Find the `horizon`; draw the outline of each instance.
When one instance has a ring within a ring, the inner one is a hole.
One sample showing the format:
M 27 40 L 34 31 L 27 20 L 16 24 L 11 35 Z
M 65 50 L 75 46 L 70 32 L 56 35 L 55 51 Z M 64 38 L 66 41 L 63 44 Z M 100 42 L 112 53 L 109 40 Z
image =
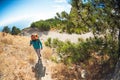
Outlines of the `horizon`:
M 57 12 L 59 13 L 63 11 L 66 11 L 68 13 L 70 12 L 71 6 L 68 2 L 70 0 L 0 0 L 0 17 L 1 15 L 0 22 L 0 30 L 2 26 L 2 28 L 5 26 L 11 27 L 15 26 L 21 29 L 25 28 L 30 26 L 31 23 L 36 21 L 50 19 L 50 18 L 54 18 L 55 17 Z

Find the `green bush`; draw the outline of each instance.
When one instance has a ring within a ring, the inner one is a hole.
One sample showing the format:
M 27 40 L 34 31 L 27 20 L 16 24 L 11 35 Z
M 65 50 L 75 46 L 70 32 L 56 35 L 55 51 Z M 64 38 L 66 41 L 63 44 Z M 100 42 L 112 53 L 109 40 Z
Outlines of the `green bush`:
M 40 23 L 42 24 L 37 27 L 42 31 L 49 31 L 50 30 L 50 26 L 49 25 L 45 23 Z
M 57 39 L 53 39 L 52 46 L 54 48 L 56 48 L 59 42 L 59 40 Z
M 4 26 L 4 27 L 2 31 L 3 32 L 10 33 L 11 31 L 9 27 L 8 26 Z
M 45 22 L 47 21 L 40 20 L 42 21 L 35 22 L 31 24 L 32 29 L 33 28 L 37 28 L 42 31 L 49 31 L 50 30 L 50 26 L 49 23 Z
M 22 31 L 20 29 L 15 26 L 13 26 L 12 29 L 11 33 L 12 35 L 16 35 L 20 33 Z
M 49 47 L 51 47 L 51 38 L 48 38 L 46 42 L 44 44 Z
M 58 56 L 62 59 L 60 60 L 66 64 L 81 62 L 83 62 L 89 59 L 91 54 L 89 53 L 96 52 L 97 52 L 101 55 L 107 54 L 108 55 L 112 58 L 110 59 L 115 59 L 117 56 L 117 54 L 112 54 L 114 53 L 112 52 L 117 53 L 117 49 L 114 49 L 112 46 L 114 46 L 117 44 L 115 43 L 113 44 L 110 38 L 109 40 L 108 38 L 107 42 L 105 38 L 101 38 L 95 37 L 97 38 L 90 38 L 86 40 L 88 41 L 85 41 L 81 39 L 80 38 L 78 43 L 72 43 L 69 41 L 64 42 L 60 41 L 57 39 L 52 39 L 54 40 L 48 39 L 47 44 L 48 42 L 48 46 L 55 48 L 56 48 L 56 49 Z M 111 45 L 109 44 L 108 46 L 108 43 L 112 43 Z M 113 48 L 112 50 L 111 47 Z

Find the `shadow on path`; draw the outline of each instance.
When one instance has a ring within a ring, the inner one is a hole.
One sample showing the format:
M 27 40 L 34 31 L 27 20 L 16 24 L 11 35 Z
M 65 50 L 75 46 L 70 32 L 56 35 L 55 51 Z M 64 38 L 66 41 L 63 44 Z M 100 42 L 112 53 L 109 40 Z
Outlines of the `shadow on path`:
M 32 67 L 32 71 L 36 74 L 35 75 L 36 80 L 41 80 L 41 78 L 45 76 L 46 69 L 47 68 L 43 66 L 42 61 L 41 59 L 39 60 L 38 61 L 35 66 L 36 67 Z

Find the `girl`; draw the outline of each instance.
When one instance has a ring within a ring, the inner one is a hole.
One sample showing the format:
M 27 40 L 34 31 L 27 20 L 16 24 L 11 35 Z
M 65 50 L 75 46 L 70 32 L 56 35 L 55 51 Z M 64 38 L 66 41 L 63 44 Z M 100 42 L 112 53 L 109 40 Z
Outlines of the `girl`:
M 33 34 L 31 35 L 30 46 L 33 45 L 33 47 L 35 50 L 37 54 L 38 58 L 39 60 L 41 56 L 41 53 L 40 52 L 43 47 L 42 48 L 42 44 L 37 34 Z

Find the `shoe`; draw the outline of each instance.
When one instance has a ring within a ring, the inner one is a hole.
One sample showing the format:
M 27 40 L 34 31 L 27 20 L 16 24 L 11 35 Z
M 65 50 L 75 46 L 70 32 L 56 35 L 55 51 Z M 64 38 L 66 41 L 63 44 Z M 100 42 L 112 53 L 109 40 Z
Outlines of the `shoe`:
M 40 56 L 41 58 L 41 53 Z
M 37 58 L 40 60 L 41 60 L 41 57 Z
M 35 72 L 35 68 L 33 66 L 32 68 L 32 72 Z

